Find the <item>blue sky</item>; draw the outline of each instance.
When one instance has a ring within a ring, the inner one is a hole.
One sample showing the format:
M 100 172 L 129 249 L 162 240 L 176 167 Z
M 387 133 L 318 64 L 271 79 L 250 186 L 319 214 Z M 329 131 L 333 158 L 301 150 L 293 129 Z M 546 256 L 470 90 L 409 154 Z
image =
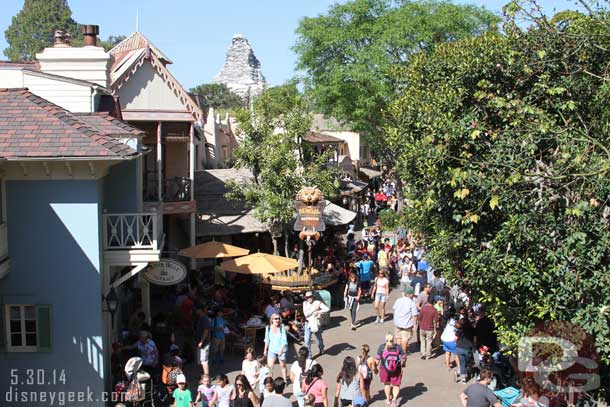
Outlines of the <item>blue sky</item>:
M 75 20 L 83 24 L 96 24 L 100 26 L 100 36 L 105 39 L 110 35 L 131 34 L 135 29 L 136 14 L 139 13 L 140 31 L 175 62 L 169 69 L 188 88 L 201 83 L 208 83 L 223 65 L 226 50 L 234 33 L 242 33 L 247 37 L 262 65 L 263 72 L 268 82 L 274 85 L 283 83 L 294 75 L 295 56 L 291 50 L 295 40 L 295 33 L 300 18 L 324 13 L 330 5 L 337 2 L 332 0 L 233 0 L 229 2 L 213 0 L 103 0 L 68 0 Z M 23 0 L 0 0 L 2 4 L 0 15 L 0 32 L 4 32 L 10 24 L 12 17 L 22 8 Z M 540 0 L 539 2 L 550 15 L 556 9 L 574 8 L 574 0 Z M 474 3 L 499 13 L 502 6 L 509 0 L 459 0 L 455 3 Z M 7 47 L 4 36 L 0 34 L 0 51 Z M 4 55 L 0 55 L 0 59 L 5 59 Z

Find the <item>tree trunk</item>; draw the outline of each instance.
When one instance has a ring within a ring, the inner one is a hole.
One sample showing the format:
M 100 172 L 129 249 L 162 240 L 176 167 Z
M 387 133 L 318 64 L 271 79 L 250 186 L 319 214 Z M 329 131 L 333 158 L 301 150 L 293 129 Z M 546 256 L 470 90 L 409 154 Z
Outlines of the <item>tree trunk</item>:
M 403 184 L 400 176 L 396 173 L 396 187 L 397 201 L 397 205 L 396 212 L 399 213 L 401 212 L 404 204 L 404 197 Z
M 288 233 L 287 228 L 284 228 L 284 235 L 283 233 L 284 241 L 284 254 L 286 258 L 290 257 L 289 248 L 289 237 Z
M 277 236 L 276 238 L 273 234 L 272 236 L 272 240 L 274 253 L 273 254 L 277 256 L 278 255 L 279 255 L 278 245 Z

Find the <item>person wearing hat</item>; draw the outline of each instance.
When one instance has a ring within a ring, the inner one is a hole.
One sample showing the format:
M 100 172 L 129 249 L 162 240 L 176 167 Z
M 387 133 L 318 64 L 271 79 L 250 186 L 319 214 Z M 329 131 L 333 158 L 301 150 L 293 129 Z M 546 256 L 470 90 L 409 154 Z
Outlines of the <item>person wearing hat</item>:
M 330 311 L 329 307 L 320 300 L 314 299 L 313 292 L 307 291 L 305 295 L 306 300 L 303 304 L 303 313 L 306 320 L 304 331 L 305 341 L 305 345 L 309 351 L 310 356 L 314 354 L 311 351 L 311 333 L 315 335 L 318 344 L 320 356 L 324 351 L 324 344 L 322 336 L 322 328 L 320 325 L 319 318 L 321 314 Z
M 419 313 L 417 305 L 413 299 L 414 295 L 414 289 L 408 285 L 404 291 L 404 295 L 396 300 L 393 306 L 394 315 L 395 333 L 396 342 L 400 344 L 405 354 L 407 353 L 408 346 L 414 331 L 417 326 L 417 318 Z
M 194 405 L 192 398 L 192 395 L 189 389 L 186 388 L 186 378 L 184 374 L 179 374 L 176 379 L 178 386 L 174 391 L 172 395 L 174 399 L 173 407 L 193 407 Z

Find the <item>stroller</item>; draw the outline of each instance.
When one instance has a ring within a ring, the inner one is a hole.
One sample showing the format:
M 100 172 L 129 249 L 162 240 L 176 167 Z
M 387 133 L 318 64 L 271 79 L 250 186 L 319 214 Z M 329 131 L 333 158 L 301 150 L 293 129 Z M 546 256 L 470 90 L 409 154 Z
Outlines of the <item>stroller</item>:
M 115 407 L 154 407 L 154 402 L 153 381 L 150 374 L 141 369 L 143 362 L 142 358 L 138 357 L 132 357 L 126 362 L 124 370 L 125 374 L 125 380 L 118 382 L 115 387 L 115 394 L 119 395 L 120 403 L 116 404 Z

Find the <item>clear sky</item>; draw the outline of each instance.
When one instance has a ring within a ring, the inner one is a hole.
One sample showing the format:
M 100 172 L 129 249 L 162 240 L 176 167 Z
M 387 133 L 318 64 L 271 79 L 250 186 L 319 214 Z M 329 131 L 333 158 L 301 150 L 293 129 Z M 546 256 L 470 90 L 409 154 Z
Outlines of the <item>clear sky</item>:
M 139 14 L 140 31 L 146 36 L 175 63 L 169 68 L 187 89 L 198 84 L 211 82 L 213 77 L 221 68 L 224 62 L 226 50 L 234 33 L 241 33 L 247 37 L 262 65 L 263 72 L 269 84 L 275 85 L 283 83 L 294 75 L 295 56 L 291 49 L 295 41 L 295 32 L 299 20 L 306 15 L 311 17 L 324 13 L 330 5 L 337 2 L 332 0 L 233 0 L 229 1 L 209 0 L 68 0 L 75 20 L 82 24 L 96 24 L 100 26 L 100 35 L 104 40 L 110 35 L 128 35 L 135 31 L 136 14 Z M 23 0 L 0 0 L 0 31 L 4 32 L 10 24 L 12 17 L 22 8 Z M 539 0 L 548 14 L 553 14 L 553 10 L 561 10 L 574 7 L 575 0 Z M 471 3 L 482 5 L 495 12 L 500 13 L 501 7 L 509 0 L 459 0 L 455 3 Z M 0 34 L 0 51 L 7 47 L 4 36 Z M 0 59 L 6 59 L 3 54 Z

